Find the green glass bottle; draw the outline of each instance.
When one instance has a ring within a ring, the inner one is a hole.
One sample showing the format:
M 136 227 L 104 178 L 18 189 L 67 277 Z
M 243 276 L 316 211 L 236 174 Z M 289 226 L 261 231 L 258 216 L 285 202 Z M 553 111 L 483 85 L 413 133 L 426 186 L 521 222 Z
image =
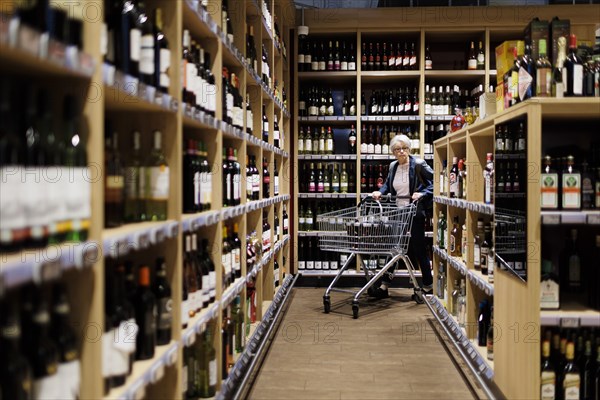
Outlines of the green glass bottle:
M 158 130 L 154 130 L 154 145 L 145 168 L 146 180 L 145 190 L 146 192 L 146 219 L 150 221 L 162 221 L 167 219 L 167 212 L 169 192 L 169 167 L 165 156 L 162 150 L 162 133 Z
M 204 333 L 203 339 L 201 344 L 198 348 L 198 357 L 197 355 L 198 368 L 197 373 L 199 377 L 199 389 L 197 394 L 202 398 L 209 398 L 215 396 L 216 392 L 217 376 L 217 366 L 216 351 L 213 342 L 212 324 L 210 324 Z

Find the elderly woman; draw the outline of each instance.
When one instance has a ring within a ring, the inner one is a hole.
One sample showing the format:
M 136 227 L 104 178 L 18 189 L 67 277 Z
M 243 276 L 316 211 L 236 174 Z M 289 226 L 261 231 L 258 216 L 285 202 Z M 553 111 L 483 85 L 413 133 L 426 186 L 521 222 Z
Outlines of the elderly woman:
M 410 155 L 410 139 L 405 135 L 397 135 L 390 141 L 390 148 L 396 158 L 390 165 L 388 177 L 380 190 L 372 193 L 373 198 L 378 199 L 383 195 L 388 193 L 397 197 L 396 201 L 398 206 L 404 206 L 410 202 L 418 200 L 416 214 L 413 219 L 410 231 L 411 235 L 409 246 L 409 256 L 413 265 L 419 265 L 422 275 L 423 292 L 427 294 L 431 293 L 433 280 L 429 258 L 426 252 L 424 231 L 426 212 L 432 207 L 433 185 L 433 171 L 425 161 L 417 157 Z M 381 286 L 377 288 L 370 288 L 369 295 L 381 299 L 388 297 L 388 288 L 393 278 L 395 265 L 383 276 Z

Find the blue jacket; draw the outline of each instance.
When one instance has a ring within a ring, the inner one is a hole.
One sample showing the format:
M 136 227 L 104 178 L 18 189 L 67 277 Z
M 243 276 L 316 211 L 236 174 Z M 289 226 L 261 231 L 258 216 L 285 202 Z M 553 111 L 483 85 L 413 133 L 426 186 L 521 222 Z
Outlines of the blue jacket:
M 423 159 L 409 155 L 409 188 L 411 197 L 414 192 L 422 193 L 423 197 L 418 201 L 417 212 L 418 215 L 424 215 L 424 211 L 432 209 L 433 189 L 433 170 Z M 393 186 L 393 182 L 399 165 L 397 159 L 390 164 L 389 171 L 387 178 L 383 185 L 379 190 L 383 194 L 389 193 L 395 197 L 396 191 Z

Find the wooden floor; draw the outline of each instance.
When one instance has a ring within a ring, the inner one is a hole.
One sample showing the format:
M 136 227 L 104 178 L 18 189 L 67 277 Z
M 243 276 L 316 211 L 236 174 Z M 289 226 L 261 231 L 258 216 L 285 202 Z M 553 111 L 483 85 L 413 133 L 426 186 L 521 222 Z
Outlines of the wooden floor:
M 251 399 L 473 399 L 474 395 L 443 346 L 429 321 L 433 317 L 426 305 L 418 305 L 410 299 L 411 291 L 404 289 L 394 289 L 390 291 L 391 299 L 376 301 L 365 300 L 361 303 L 359 319 L 353 320 L 349 294 L 332 293 L 332 309 L 330 314 L 323 314 L 322 303 L 323 289 L 298 288 L 294 290 L 289 307 L 250 394 Z

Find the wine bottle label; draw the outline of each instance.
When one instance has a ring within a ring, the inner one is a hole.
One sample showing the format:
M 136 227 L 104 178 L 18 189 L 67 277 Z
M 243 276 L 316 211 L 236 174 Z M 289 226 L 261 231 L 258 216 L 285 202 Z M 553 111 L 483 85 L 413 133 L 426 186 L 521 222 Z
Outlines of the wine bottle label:
M 116 329 L 112 329 L 107 332 L 104 332 L 102 336 L 102 375 L 104 378 L 108 378 L 115 374 L 113 372 L 114 366 L 114 355 L 116 350 L 113 344 L 114 338 L 117 333 Z
M 155 200 L 167 200 L 169 196 L 169 167 L 164 165 L 156 167 L 147 167 L 149 177 L 148 181 L 149 185 L 149 195 L 150 199 Z
M 355 71 L 356 69 L 356 63 L 354 62 L 348 62 L 348 70 L 351 71 Z
M 170 83 L 169 70 L 171 62 L 171 53 L 169 49 L 160 49 L 160 86 L 166 88 L 170 88 Z
M 432 60 L 425 60 L 425 69 L 430 70 L 432 69 Z
M 59 399 L 72 400 L 79 399 L 80 386 L 81 382 L 81 369 L 79 360 L 73 360 L 75 361 L 65 362 L 58 365 L 58 378 L 61 383 L 59 390 L 60 390 Z
M 215 386 L 217 382 L 217 363 L 216 359 L 214 359 L 209 362 L 209 386 Z
M 339 265 L 337 260 L 331 260 L 329 263 L 329 268 L 332 270 L 337 270 Z
M 372 104 L 371 107 L 371 115 L 376 115 L 378 111 L 378 105 L 376 104 Z
M 319 67 L 319 64 L 317 60 L 311 60 L 311 70 L 314 71 L 318 71 Z
M 302 54 L 298 54 L 298 63 L 299 65 L 303 65 L 305 61 L 305 57 L 303 53 Z
M 181 388 L 181 393 L 185 394 L 188 390 L 188 386 L 189 382 L 188 377 L 189 370 L 188 369 L 187 360 L 185 360 L 183 365 L 182 366 Z
M 541 400 L 555 400 L 555 392 L 556 376 L 553 371 L 542 371 L 541 376 Z
M 540 304 L 542 309 L 558 309 L 560 305 L 559 298 L 559 284 L 553 280 L 549 278 L 542 279 L 540 286 L 540 295 L 541 299 Z
M 409 61 L 409 65 L 412 67 L 416 66 L 416 62 L 417 60 L 416 56 L 411 56 Z
M 239 248 L 236 248 L 232 250 L 233 268 L 234 271 L 240 271 L 241 269 L 241 252 Z
M 367 146 L 367 153 L 370 154 L 374 154 L 375 152 L 375 147 L 373 143 L 369 143 Z
M 130 57 L 132 61 L 136 62 L 140 62 L 141 42 L 141 37 L 142 37 L 140 29 L 130 29 Z
M 481 267 L 481 249 L 479 245 L 475 243 L 474 248 L 474 265 L 476 268 Z
M 580 397 L 580 377 L 579 373 L 567 373 L 564 377 L 563 385 L 564 391 L 564 400 L 578 400 Z
M 323 269 L 322 265 L 322 261 L 320 260 L 316 260 L 314 263 L 314 269 L 318 270 L 322 270 Z
M 536 72 L 536 96 L 550 96 L 552 89 L 552 74 L 550 68 L 539 68 Z
M 139 68 L 140 72 L 144 74 L 154 74 L 155 70 L 154 57 L 154 39 L 153 35 L 145 35 L 141 37 L 140 63 Z
M 342 61 L 340 64 L 339 70 L 340 69 L 342 71 L 347 71 L 348 69 L 348 62 L 346 61 Z
M 305 261 L 299 260 L 298 263 L 298 269 L 303 270 L 307 267 L 306 266 Z
M 68 193 L 64 196 L 66 204 L 67 213 L 72 225 L 69 229 L 79 230 L 88 228 L 91 215 L 91 184 L 93 176 L 88 167 L 76 167 L 67 169 L 72 175 L 64 178 L 71 181 Z
M 574 95 L 583 95 L 583 65 L 579 64 L 575 64 L 574 66 L 573 64 L 573 79 L 572 83 L 573 85 L 573 89 L 572 91 Z
M 361 154 L 367 154 L 368 152 L 368 147 L 367 143 L 363 142 L 362 144 L 361 142 Z
M 158 310 L 159 314 L 158 325 L 158 329 L 162 330 L 171 328 L 172 318 L 172 298 L 161 298 L 158 302 Z
M 209 275 L 205 274 L 204 274 L 201 279 L 202 285 L 202 302 L 204 303 L 208 303 L 210 299 L 210 280 Z
M 310 270 L 314 270 L 315 269 L 314 262 L 313 260 L 308 260 L 310 261 L 306 261 L 306 269 Z
M 477 60 L 475 59 L 469 59 L 468 62 L 468 70 L 476 70 L 477 68 Z
M 326 61 L 322 60 L 324 61 L 319 61 L 318 66 L 320 71 L 325 71 L 326 69 Z
M 562 199 L 562 205 L 563 209 L 571 209 L 575 208 L 577 209 L 581 207 L 581 175 L 578 173 L 562 173 L 562 190 L 563 194 Z

